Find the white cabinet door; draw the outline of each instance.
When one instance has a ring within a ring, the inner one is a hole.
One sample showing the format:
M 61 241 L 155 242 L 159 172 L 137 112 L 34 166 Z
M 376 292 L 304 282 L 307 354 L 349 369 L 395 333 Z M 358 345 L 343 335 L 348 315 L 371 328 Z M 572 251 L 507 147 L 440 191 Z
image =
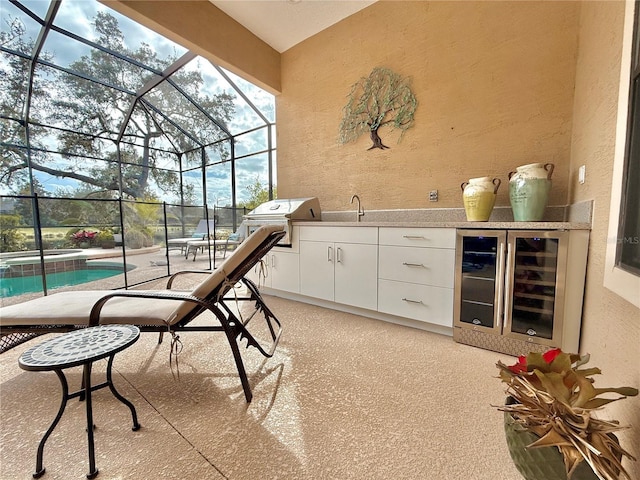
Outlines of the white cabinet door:
M 377 245 L 326 242 L 322 241 L 310 241 L 300 240 L 300 293 L 312 297 L 373 310 L 377 309 Z
M 334 257 L 335 251 L 333 242 L 324 242 L 306 241 L 300 240 L 300 293 L 306 295 L 317 298 L 334 301 Z
M 267 254 L 244 276 L 250 280 L 254 282 L 258 287 L 271 287 L 271 277 L 269 271 L 269 259 Z
M 268 255 L 269 264 L 268 268 L 271 288 L 296 293 L 298 293 L 300 284 L 299 279 L 299 255 L 296 253 L 274 252 Z
M 274 249 L 263 257 L 260 262 L 247 273 L 246 277 L 254 282 L 259 287 L 264 287 L 297 293 L 299 292 L 299 254 L 286 251 L 281 251 Z
M 377 306 L 377 245 L 335 243 L 335 289 L 334 300 L 339 303 L 345 304 L 367 309 L 376 310 Z

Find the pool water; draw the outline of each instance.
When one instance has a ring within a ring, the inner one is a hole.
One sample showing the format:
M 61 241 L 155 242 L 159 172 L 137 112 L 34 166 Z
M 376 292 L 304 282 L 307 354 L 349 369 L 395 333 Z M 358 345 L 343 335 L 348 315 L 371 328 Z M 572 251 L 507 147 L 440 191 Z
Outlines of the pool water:
M 49 273 L 45 276 L 48 290 L 65 286 L 77 285 L 122 274 L 123 270 L 121 266 L 118 268 L 110 268 L 88 269 L 53 273 Z M 0 292 L 3 297 L 9 297 L 27 293 L 40 292 L 43 288 L 41 275 L 30 276 L 7 278 L 0 277 Z

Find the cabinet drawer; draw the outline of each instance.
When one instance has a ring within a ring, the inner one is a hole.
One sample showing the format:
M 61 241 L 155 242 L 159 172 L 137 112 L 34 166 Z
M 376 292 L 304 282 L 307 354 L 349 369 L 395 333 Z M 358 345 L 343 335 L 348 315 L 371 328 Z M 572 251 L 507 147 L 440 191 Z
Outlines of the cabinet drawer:
M 380 245 L 379 250 L 379 278 L 428 285 L 453 288 L 455 275 L 455 250 L 436 248 L 404 247 Z
M 300 226 L 300 241 L 307 241 L 341 242 L 363 244 L 377 244 L 378 236 L 378 227 L 328 227 Z
M 448 228 L 413 228 L 391 227 L 381 227 L 379 230 L 379 245 L 386 245 L 428 247 L 455 249 L 456 234 L 456 230 Z
M 449 327 L 453 327 L 453 289 L 414 284 L 380 279 L 378 283 L 378 311 L 385 313 Z

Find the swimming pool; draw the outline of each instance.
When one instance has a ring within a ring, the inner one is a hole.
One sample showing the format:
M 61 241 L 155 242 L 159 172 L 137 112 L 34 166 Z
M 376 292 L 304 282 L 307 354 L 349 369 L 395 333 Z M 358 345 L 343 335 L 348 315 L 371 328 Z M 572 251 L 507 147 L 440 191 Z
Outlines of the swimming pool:
M 77 285 L 122 274 L 124 270 L 122 263 L 108 262 L 99 262 L 82 269 L 51 273 L 46 274 L 47 289 L 49 290 L 65 286 Z M 9 297 L 28 293 L 41 292 L 43 288 L 41 275 L 28 275 L 30 276 L 6 277 L 0 276 L 0 292 L 3 297 Z M 132 270 L 136 266 L 130 265 L 128 271 Z

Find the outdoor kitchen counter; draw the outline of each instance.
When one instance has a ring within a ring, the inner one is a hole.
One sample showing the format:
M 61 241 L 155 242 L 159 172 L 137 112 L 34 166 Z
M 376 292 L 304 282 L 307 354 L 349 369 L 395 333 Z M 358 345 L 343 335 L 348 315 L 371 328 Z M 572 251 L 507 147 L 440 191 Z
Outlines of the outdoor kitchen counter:
M 494 221 L 484 222 L 452 221 L 400 221 L 396 222 L 382 221 L 368 221 L 364 220 L 359 222 L 353 221 L 293 221 L 293 225 L 300 226 L 350 227 L 358 226 L 367 227 L 383 227 L 448 228 L 481 229 L 539 230 L 590 230 L 592 226 L 588 223 L 576 222 L 560 222 L 540 221 L 536 222 Z
M 312 223 L 327 226 L 364 226 L 379 227 L 481 229 L 538 230 L 591 230 L 593 202 L 589 200 L 566 206 L 548 206 L 545 210 L 543 221 L 527 222 L 514 222 L 512 210 L 509 206 L 494 206 L 489 222 L 468 222 L 464 208 L 436 208 L 414 209 L 364 210 L 364 215 L 358 217 L 355 209 L 344 211 L 322 211 L 321 221 Z M 298 225 L 313 224 L 301 220 Z
M 367 211 L 357 222 L 355 210 L 346 212 L 322 212 L 321 220 L 292 220 L 292 246 L 287 249 L 278 249 L 266 263 L 272 267 L 265 283 L 266 292 L 294 300 L 352 313 L 450 336 L 454 334 L 454 314 L 456 255 L 459 229 L 480 231 L 494 230 L 506 238 L 507 232 L 529 232 L 528 237 L 566 238 L 576 236 L 581 238 L 589 236 L 590 223 L 571 217 L 572 222 L 558 221 L 516 222 L 501 218 L 486 222 L 467 222 L 453 209 L 437 213 L 441 218 L 433 218 L 433 212 L 392 211 L 388 212 Z

